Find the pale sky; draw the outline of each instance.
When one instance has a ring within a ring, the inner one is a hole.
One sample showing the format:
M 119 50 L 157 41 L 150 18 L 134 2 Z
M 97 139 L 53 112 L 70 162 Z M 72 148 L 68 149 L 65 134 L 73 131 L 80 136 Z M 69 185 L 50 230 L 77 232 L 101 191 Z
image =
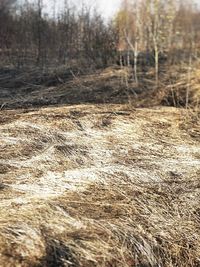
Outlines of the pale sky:
M 120 5 L 121 1 L 122 0 L 88 0 L 84 1 L 95 6 L 97 6 L 98 9 L 105 18 L 108 18 L 112 16 L 118 9 Z
M 121 0 L 70 0 L 69 2 L 74 5 L 81 7 L 84 2 L 87 6 L 88 6 L 94 9 L 95 8 L 102 14 L 105 19 L 108 19 L 114 15 L 120 6 Z M 54 0 L 43 0 L 43 2 L 47 10 L 51 10 Z M 56 0 L 56 5 L 58 9 L 62 8 L 64 0 Z

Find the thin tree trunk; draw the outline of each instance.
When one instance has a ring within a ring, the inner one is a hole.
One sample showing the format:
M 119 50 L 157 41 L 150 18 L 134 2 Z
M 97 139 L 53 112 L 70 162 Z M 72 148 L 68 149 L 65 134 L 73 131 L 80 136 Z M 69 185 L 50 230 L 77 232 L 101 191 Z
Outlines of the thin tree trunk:
M 189 95 L 191 84 L 191 73 L 192 63 L 192 59 L 191 54 L 189 59 L 188 74 L 188 79 L 186 93 L 186 101 L 185 108 L 188 109 L 189 103 Z
M 37 56 L 37 64 L 40 64 L 41 63 L 42 55 L 42 36 L 41 27 L 42 11 L 42 0 L 38 0 L 38 23 L 37 27 L 38 41 Z
M 136 39 L 135 44 L 134 46 L 133 46 L 130 40 L 126 34 L 125 35 L 126 39 L 134 54 L 134 78 L 136 83 L 138 83 L 137 67 L 138 51 L 138 43 Z
M 127 65 L 129 68 L 130 64 L 130 51 L 128 49 L 127 54 Z
M 156 43 L 154 48 L 155 50 L 155 75 L 156 87 L 158 87 L 159 75 L 159 53 L 158 48 Z
M 135 42 L 134 57 L 134 76 L 136 84 L 138 84 L 138 80 L 137 69 L 138 53 L 138 43 L 136 40 Z

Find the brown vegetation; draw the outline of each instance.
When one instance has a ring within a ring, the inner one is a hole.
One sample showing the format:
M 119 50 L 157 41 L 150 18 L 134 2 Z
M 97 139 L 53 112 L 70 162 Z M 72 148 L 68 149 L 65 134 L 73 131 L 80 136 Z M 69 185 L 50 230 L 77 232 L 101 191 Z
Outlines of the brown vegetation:
M 0 151 L 1 149 L 0 168 L 1 175 L 0 204 L 0 259 L 2 267 L 25 266 L 165 266 L 199 266 L 199 237 L 199 216 L 200 132 L 196 130 L 196 135 L 192 135 L 192 129 L 199 129 L 199 122 L 189 118 L 187 111 L 173 108 L 163 108 L 131 110 L 127 105 L 110 105 L 89 105 L 45 108 L 31 111 L 1 111 L 1 118 L 6 118 L 0 125 L 1 136 Z
M 199 45 L 200 38 L 199 19 L 199 7 L 194 5 L 193 1 L 189 1 L 161 0 L 122 1 L 121 9 L 112 21 L 106 23 L 100 15 L 83 5 L 81 9 L 71 5 L 66 0 L 60 13 L 56 13 L 56 0 L 52 14 L 45 14 L 45 8 L 42 0 L 30 1 L 0 0 L 0 219 L 0 267 L 185 267 L 200 267 L 200 208 L 200 84 Z
M 74 69 L 63 66 L 55 70 L 42 72 L 38 69 L 27 71 L 8 70 L 0 76 L 0 81 L 4 89 L 0 91 L 0 105 L 1 109 L 40 107 L 50 105 L 78 104 L 89 103 L 128 103 L 132 107 L 149 107 L 161 105 L 185 108 L 187 103 L 189 109 L 195 110 L 198 113 L 200 102 L 199 69 L 199 64 L 196 63 L 190 73 L 190 80 L 188 80 L 188 70 L 186 65 L 182 68 L 175 66 L 167 73 L 167 67 L 163 65 L 163 73 L 160 81 L 158 85 L 152 79 L 155 70 L 151 68 L 144 74 L 140 72 L 138 76 L 140 81 L 136 84 L 134 81 L 132 68 L 115 66 L 100 70 L 88 74 L 90 71 L 86 69 L 82 71 L 76 68 Z

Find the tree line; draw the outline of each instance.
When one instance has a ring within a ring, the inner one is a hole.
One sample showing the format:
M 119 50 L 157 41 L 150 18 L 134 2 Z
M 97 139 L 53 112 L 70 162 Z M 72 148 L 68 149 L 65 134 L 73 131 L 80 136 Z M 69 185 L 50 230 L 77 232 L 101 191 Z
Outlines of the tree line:
M 102 67 L 107 66 L 116 62 L 117 57 L 121 55 L 121 61 L 125 59 L 127 65 L 133 64 L 135 81 L 137 82 L 138 64 L 148 65 L 153 61 L 155 68 L 156 82 L 159 78 L 159 63 L 162 58 L 166 59 L 169 64 L 178 64 L 182 62 L 190 62 L 199 58 L 200 31 L 200 13 L 198 5 L 192 0 L 122 0 L 121 8 L 110 22 L 105 22 L 101 15 L 84 5 L 80 8 L 70 5 L 67 0 L 64 1 L 62 10 L 58 13 L 54 10 L 51 15 L 45 13 L 44 5 L 42 0 L 29 1 L 27 0 L 23 2 L 15 0 L 0 0 L 0 56 L 1 64 L 11 64 L 19 67 L 36 65 L 43 66 L 67 64 L 86 64 Z M 141 57 L 143 61 L 141 64 Z
M 58 13 L 46 14 L 42 0 L 30 1 L 25 1 L 22 5 L 18 1 L 10 0 L 0 0 L 0 55 L 1 61 L 5 64 L 13 64 L 18 67 L 33 65 L 43 66 L 80 63 L 97 66 L 104 66 L 109 65 L 116 51 L 117 35 L 115 28 L 111 23 L 106 23 L 100 14 L 92 11 L 87 7 L 83 5 L 79 10 L 74 6 L 70 5 L 67 1 L 64 2 L 63 9 Z
M 115 19 L 115 24 L 118 30 L 119 36 L 119 50 L 123 55 L 123 59 L 126 55 L 126 64 L 130 65 L 131 53 L 134 64 L 134 73 L 136 83 L 137 81 L 137 67 L 142 54 L 143 64 L 146 65 L 153 61 L 154 62 L 155 70 L 156 82 L 158 82 L 159 76 L 159 62 L 164 58 L 170 65 L 174 64 L 191 63 L 192 60 L 198 59 L 199 55 L 200 33 L 200 14 L 199 7 L 194 0 L 123 0 L 121 8 Z

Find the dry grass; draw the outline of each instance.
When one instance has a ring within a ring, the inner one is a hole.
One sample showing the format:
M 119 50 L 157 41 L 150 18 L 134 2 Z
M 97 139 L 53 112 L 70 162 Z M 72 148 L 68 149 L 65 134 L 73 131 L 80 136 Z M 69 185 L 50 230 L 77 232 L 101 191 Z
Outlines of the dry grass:
M 127 68 L 121 69 L 116 66 L 102 70 L 93 71 L 93 74 L 82 74 L 77 70 L 68 69 L 64 67 L 57 70 L 48 71 L 44 73 L 39 70 L 25 71 L 13 75 L 11 69 L 8 74 L 0 74 L 0 110 L 6 109 L 48 106 L 51 105 L 58 105 L 90 103 L 127 103 L 127 92 L 126 79 L 128 79 L 129 71 Z
M 200 127 L 196 115 L 188 117 L 188 111 L 171 108 L 140 109 L 132 110 L 123 105 L 82 105 L 77 106 L 46 108 L 36 110 L 0 111 L 0 132 L 0 182 L 0 267 L 65 266 L 139 267 L 189 267 L 200 266 L 200 211 L 199 207 L 200 197 Z
M 193 67 L 191 70 L 187 68 L 183 69 L 181 75 L 175 74 L 179 76 L 178 77 L 175 82 L 170 83 L 169 85 L 165 87 L 164 94 L 162 102 L 166 102 L 168 104 L 175 106 L 184 107 L 188 106 L 193 108 L 198 109 L 200 108 L 200 74 L 199 63 L 198 65 Z M 173 75 L 175 75 L 174 72 Z
M 121 69 L 119 66 L 114 66 L 101 70 L 97 70 L 90 74 L 81 73 L 78 69 L 72 70 L 64 66 L 56 70 L 52 69 L 45 72 L 36 69 L 28 71 L 13 74 L 14 69 L 0 75 L 0 110 L 17 108 L 38 107 L 53 105 L 58 105 L 92 103 L 105 103 L 124 104 L 129 103 L 131 107 L 149 107 L 163 105 L 196 109 L 198 111 L 200 107 L 200 70 L 199 63 L 195 63 L 190 70 L 187 66 L 174 66 L 162 65 L 160 71 L 160 80 L 158 86 L 156 86 L 154 68 L 150 68 L 145 71 L 140 70 L 138 73 L 139 83 L 135 83 L 133 77 L 133 69 L 125 67 Z
M 180 68 L 180 66 L 175 66 L 171 68 L 168 72 L 164 74 L 163 80 L 160 88 L 154 92 L 154 99 L 159 103 L 171 106 L 191 108 L 199 111 L 200 105 L 200 68 L 199 63 L 196 63 L 190 68 L 184 65 Z

